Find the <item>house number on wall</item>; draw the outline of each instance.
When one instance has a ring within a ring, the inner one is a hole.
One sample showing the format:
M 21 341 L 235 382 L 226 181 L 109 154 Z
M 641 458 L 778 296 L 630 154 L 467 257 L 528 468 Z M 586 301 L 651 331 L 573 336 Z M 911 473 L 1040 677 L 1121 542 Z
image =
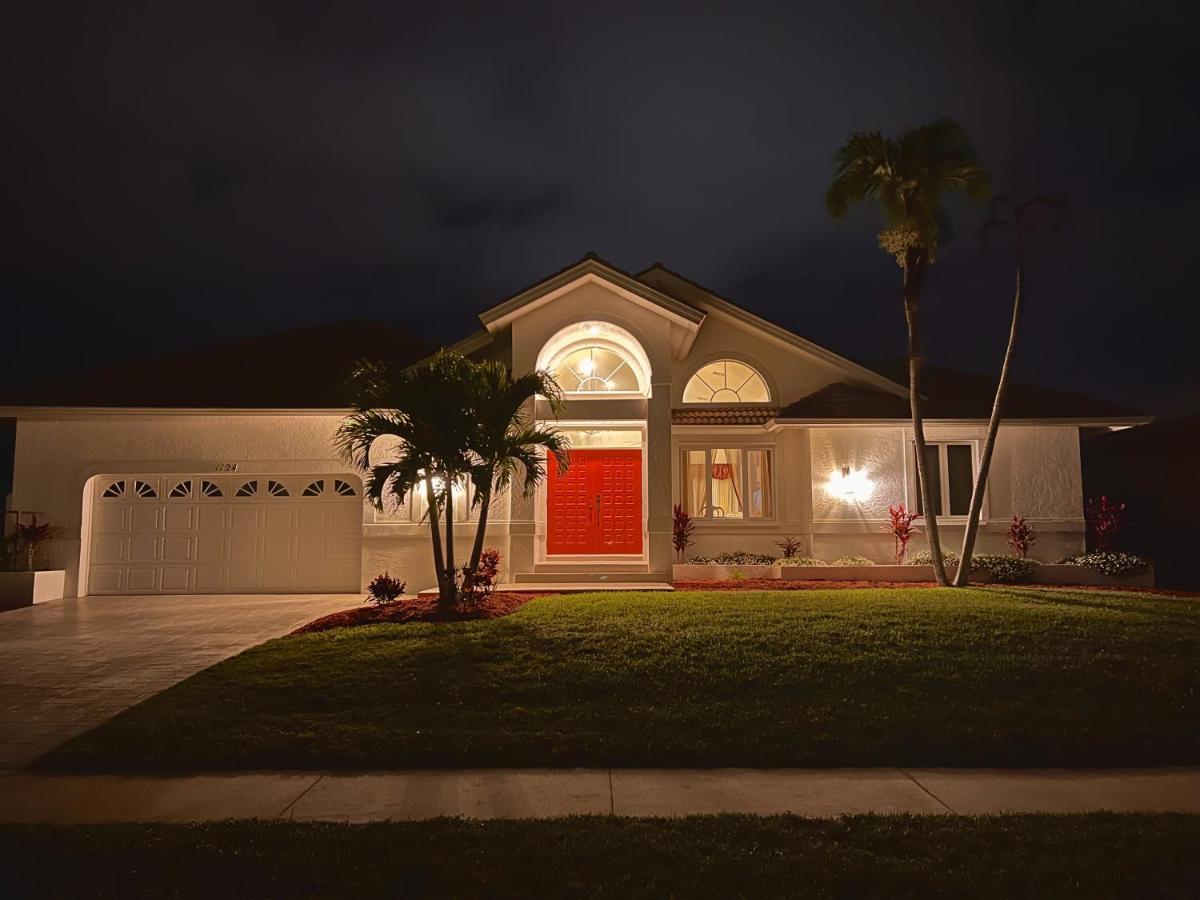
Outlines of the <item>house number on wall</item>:
M 215 471 L 220 472 L 234 472 L 238 471 L 238 463 L 220 463 L 216 465 Z

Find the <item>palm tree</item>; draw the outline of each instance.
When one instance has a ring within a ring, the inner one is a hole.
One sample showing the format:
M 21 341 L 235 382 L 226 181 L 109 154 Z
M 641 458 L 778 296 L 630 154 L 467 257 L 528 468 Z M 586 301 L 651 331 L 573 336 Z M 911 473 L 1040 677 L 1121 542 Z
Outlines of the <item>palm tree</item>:
M 453 486 L 468 477 L 474 465 L 467 449 L 472 427 L 470 408 L 476 392 L 476 366 L 460 355 L 444 352 L 409 369 L 381 363 L 361 363 L 351 378 L 354 412 L 343 421 L 333 439 L 339 456 L 365 473 L 364 494 L 380 510 L 389 496 L 402 504 L 415 490 L 425 493 L 440 603 L 451 604 L 458 598 L 453 539 Z M 394 448 L 387 460 L 372 460 L 371 448 L 380 437 L 394 438 Z M 445 533 L 443 537 L 438 518 L 445 512 Z
M 963 541 L 959 566 L 954 581 L 955 587 L 968 585 L 974 547 L 977 537 L 984 494 L 1008 385 L 1008 379 L 1020 322 L 1025 285 L 1024 266 L 1024 237 L 1030 213 L 1039 207 L 1059 208 L 1062 200 L 1052 195 L 1038 195 L 1014 208 L 1006 197 L 998 197 L 993 201 L 989 220 L 984 227 L 985 234 L 993 228 L 1005 224 L 1013 224 L 1016 241 L 1016 281 L 1009 335 L 1000 373 L 986 435 L 980 458 L 980 463 L 973 489 Z M 1012 217 L 1010 223 L 1000 217 L 1002 209 L 1007 209 Z
M 908 335 L 909 391 L 918 473 L 935 577 L 939 585 L 948 586 L 927 464 L 920 383 L 922 352 L 919 324 L 919 302 L 927 270 L 935 259 L 940 238 L 948 235 L 949 223 L 941 204 L 944 193 L 961 190 L 971 199 L 986 199 L 989 193 L 989 177 L 978 161 L 967 132 L 953 120 L 943 119 L 906 131 L 897 138 L 885 138 L 878 132 L 854 133 L 837 152 L 835 177 L 826 195 L 826 206 L 833 218 L 843 218 L 853 204 L 866 200 L 877 201 L 883 213 L 886 227 L 878 236 L 879 246 L 894 257 L 902 272 L 901 292 Z
M 562 393 L 549 372 L 537 371 L 513 379 L 503 363 L 493 361 L 478 364 L 474 411 L 475 423 L 469 448 L 476 462 L 471 473 L 475 505 L 480 507 L 474 544 L 465 572 L 474 573 L 478 568 L 483 548 L 490 506 L 494 496 L 509 487 L 519 474 L 523 474 L 522 490 L 528 497 L 545 478 L 545 462 L 554 457 L 560 473 L 564 473 L 569 465 L 569 444 L 566 437 L 552 428 L 540 425 L 526 412 L 537 397 L 544 397 L 556 417 L 562 410 Z

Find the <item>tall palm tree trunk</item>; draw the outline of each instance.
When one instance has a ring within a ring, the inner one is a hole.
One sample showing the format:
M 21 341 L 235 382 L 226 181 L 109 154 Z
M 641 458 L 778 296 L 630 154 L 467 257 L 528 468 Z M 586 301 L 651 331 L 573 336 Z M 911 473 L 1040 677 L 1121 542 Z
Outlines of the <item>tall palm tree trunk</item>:
M 439 594 L 439 601 L 444 600 L 447 594 L 444 559 L 440 533 L 439 512 L 431 477 L 424 477 L 425 485 L 435 570 Z
M 480 499 L 480 509 L 476 532 L 467 570 L 472 573 L 477 571 L 483 550 L 490 506 L 491 493 L 489 489 Z
M 955 586 L 966 586 L 969 582 L 972 556 L 979 529 L 982 505 L 991 461 L 1001 419 L 1003 406 L 1008 384 L 1008 377 L 1018 331 L 1023 299 L 1023 256 L 1018 233 L 1017 263 L 1015 292 L 1009 337 L 999 379 L 971 500 L 967 526 L 964 536 L 959 567 L 954 580 Z
M 457 573 L 455 565 L 454 540 L 454 509 L 453 482 L 448 474 L 445 498 L 445 532 L 446 536 L 445 563 L 445 586 L 440 595 L 440 601 L 445 604 L 453 604 L 457 599 Z
M 950 586 L 943 562 L 931 481 L 928 477 L 920 385 L 921 349 L 919 326 L 919 300 L 921 268 L 925 263 L 919 254 L 910 254 L 903 267 L 903 296 L 906 324 L 908 333 L 910 406 L 913 426 L 917 470 L 921 488 L 923 511 L 926 520 L 928 539 L 935 579 L 939 586 Z

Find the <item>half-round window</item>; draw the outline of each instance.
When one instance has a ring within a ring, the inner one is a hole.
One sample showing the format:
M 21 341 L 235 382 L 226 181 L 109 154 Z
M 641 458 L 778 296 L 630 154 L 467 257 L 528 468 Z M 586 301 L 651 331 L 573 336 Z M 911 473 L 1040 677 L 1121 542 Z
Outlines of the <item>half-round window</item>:
M 552 375 L 562 391 L 569 396 L 594 397 L 607 395 L 621 397 L 650 397 L 651 370 L 648 358 L 639 341 L 625 329 L 610 323 L 595 321 L 586 321 L 573 324 L 562 329 L 546 343 L 538 357 L 537 366 Z
M 771 399 L 769 389 L 764 379 L 754 368 L 740 361 L 729 359 L 721 359 L 709 363 L 699 369 L 689 380 L 684 389 L 683 402 L 702 404 L 727 404 L 768 403 Z

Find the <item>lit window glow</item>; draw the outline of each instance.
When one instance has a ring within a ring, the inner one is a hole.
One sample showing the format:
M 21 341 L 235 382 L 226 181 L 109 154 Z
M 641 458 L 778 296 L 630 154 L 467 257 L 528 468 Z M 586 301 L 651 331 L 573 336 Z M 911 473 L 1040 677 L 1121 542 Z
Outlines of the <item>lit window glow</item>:
M 751 403 L 765 403 L 770 401 L 770 392 L 761 374 L 747 364 L 731 359 L 722 359 L 709 363 L 702 367 L 690 378 L 685 387 L 683 397 L 684 403 L 732 404 Z

